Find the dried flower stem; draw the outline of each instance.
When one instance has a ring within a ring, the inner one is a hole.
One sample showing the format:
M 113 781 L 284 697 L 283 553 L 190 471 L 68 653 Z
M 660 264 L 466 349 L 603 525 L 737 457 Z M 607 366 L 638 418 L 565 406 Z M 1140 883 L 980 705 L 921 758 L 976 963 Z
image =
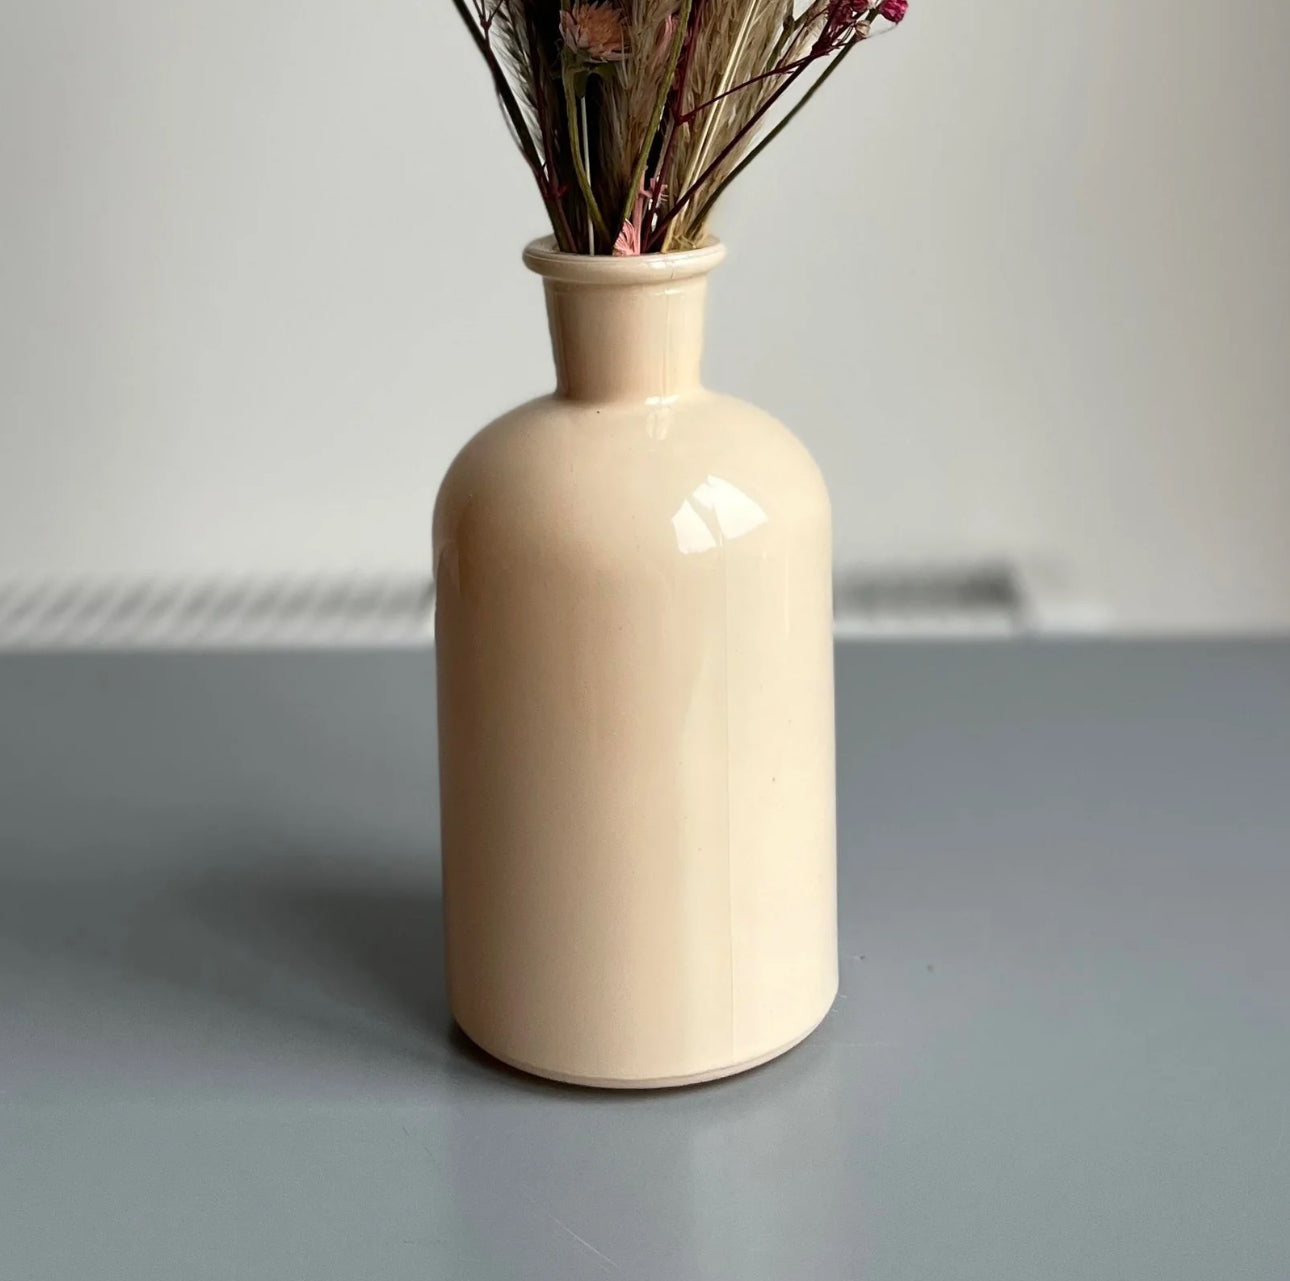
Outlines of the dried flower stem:
M 533 89 L 532 95 L 537 124 L 543 147 L 544 167 L 547 179 L 546 189 L 550 194 L 547 211 L 552 212 L 553 227 L 559 248 L 566 252 L 575 252 L 574 236 L 557 189 L 558 181 L 552 129 L 547 116 L 547 95 L 543 90 L 543 56 L 540 52 L 540 35 L 537 29 L 536 14 L 531 6 L 524 5 L 524 15 L 529 56 L 529 72 Z
M 680 62 L 675 72 L 673 93 L 674 107 L 666 127 L 666 137 L 660 152 L 651 184 L 650 205 L 642 224 L 651 224 L 657 216 L 663 193 L 663 176 L 667 170 L 680 127 L 680 113 L 682 108 L 695 46 L 699 31 L 705 0 L 694 0 L 690 15 L 689 30 L 683 44 Z
M 815 0 L 800 16 L 795 18 L 790 14 L 786 19 L 784 26 L 771 54 L 770 61 L 772 65 L 778 64 L 785 55 L 792 56 L 800 46 L 803 35 L 828 15 L 828 0 Z
M 827 55 L 823 53 L 808 55 L 795 61 L 784 63 L 752 76 L 736 85 L 726 89 L 703 102 L 695 105 L 679 119 L 681 123 L 690 123 L 701 112 L 719 102 L 763 81 L 792 73 Z
M 745 0 L 745 9 L 739 29 L 728 56 L 719 85 L 717 98 L 721 98 L 732 82 L 742 57 L 757 6 L 755 0 Z M 693 155 L 679 186 L 684 191 L 692 186 L 693 176 L 706 157 L 711 138 L 720 116 L 719 112 L 711 115 L 706 119 Z M 670 231 L 663 243 L 662 250 L 667 251 L 671 237 Z M 687 123 L 686 118 L 678 116 L 679 123 Z M 683 109 L 684 103 L 678 103 L 678 108 Z
M 787 77 L 768 97 L 699 177 L 680 193 L 667 213 L 653 227 L 654 236 L 669 227 L 686 203 L 692 199 L 707 181 L 719 171 L 720 167 L 744 138 L 756 128 L 762 118 L 792 86 L 810 64 L 835 52 L 823 46 L 821 52 L 809 54 L 793 65 L 793 69 L 772 69 L 789 71 Z M 831 63 L 780 123 L 721 181 L 700 208 L 692 221 L 700 227 L 715 201 L 729 184 L 791 120 L 813 95 L 851 49 L 866 37 L 854 34 L 836 53 Z M 869 24 L 882 8 L 880 4 L 865 10 L 859 20 Z M 661 241 L 665 251 L 671 237 L 669 232 Z
M 809 101 L 857 44 L 861 43 L 862 38 L 858 37 L 848 42 L 780 121 L 756 143 L 737 165 L 721 181 L 707 198 L 695 216 L 695 221 L 700 224 L 705 220 L 716 201 L 734 179 L 746 169 L 752 162 L 788 125 L 796 115 Z
M 801 66 L 783 81 L 754 113 L 743 127 L 722 149 L 717 156 L 708 166 L 676 199 L 666 214 L 659 220 L 654 229 L 655 236 L 667 230 L 684 207 L 716 172 L 747 134 L 754 130 L 761 120 L 805 70 L 805 66 Z M 665 252 L 671 236 L 664 235 L 662 245 Z
M 583 166 L 587 176 L 588 187 L 591 187 L 591 167 L 590 134 L 587 115 L 587 100 L 585 91 L 579 101 L 579 105 L 581 120 L 581 135 L 583 162 Z M 588 254 L 595 254 L 595 234 L 593 222 L 589 218 L 588 225 Z
M 608 243 L 612 246 L 613 238 L 600 210 L 593 191 L 585 162 L 579 126 L 579 97 L 576 93 L 570 69 L 566 66 L 563 73 L 567 122 L 572 144 L 571 148 L 575 175 L 587 209 L 589 221 Z M 585 88 L 582 97 L 585 102 Z
M 541 160 L 537 152 L 517 100 L 485 32 L 481 30 L 465 0 L 453 0 L 454 5 L 468 28 L 491 74 L 499 100 L 511 124 L 521 151 L 532 172 L 549 215 L 554 223 L 556 219 L 554 197 L 548 185 Z
M 682 50 L 685 45 L 692 5 L 690 0 L 682 0 L 672 45 L 664 72 L 660 79 L 658 96 L 649 123 L 639 157 L 628 186 L 626 201 L 620 224 L 628 222 L 632 218 L 638 196 L 642 186 L 651 148 L 658 131 L 672 88 Z M 671 133 L 669 129 L 668 142 L 670 147 Z

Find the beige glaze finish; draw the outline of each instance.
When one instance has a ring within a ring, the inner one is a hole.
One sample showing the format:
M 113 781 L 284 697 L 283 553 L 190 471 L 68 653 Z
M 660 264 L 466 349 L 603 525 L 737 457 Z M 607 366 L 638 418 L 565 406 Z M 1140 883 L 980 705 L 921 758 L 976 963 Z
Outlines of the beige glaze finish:
M 724 255 L 719 244 L 680 254 L 618 260 L 561 255 L 539 242 L 524 257 L 544 279 L 560 390 L 501 417 L 465 446 L 442 483 L 434 524 L 445 914 L 451 1009 L 466 1034 L 494 1056 L 539 1075 L 600 1086 L 668 1086 L 725 1075 L 762 1062 L 803 1039 L 825 1015 L 837 990 L 835 812 L 830 509 L 821 475 L 802 445 L 768 414 L 699 385 L 706 274 Z

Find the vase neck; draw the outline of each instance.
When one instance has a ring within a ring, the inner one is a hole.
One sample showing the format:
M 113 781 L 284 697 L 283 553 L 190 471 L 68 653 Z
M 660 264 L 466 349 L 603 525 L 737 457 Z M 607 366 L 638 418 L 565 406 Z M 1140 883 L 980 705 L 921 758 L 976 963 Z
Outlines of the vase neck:
M 531 246 L 526 253 L 527 264 L 543 276 L 557 378 L 557 394 L 568 399 L 587 402 L 643 402 L 676 399 L 700 388 L 707 272 L 720 261 L 724 250 L 717 244 L 684 253 L 627 258 L 592 258 Z
M 662 284 L 611 286 L 545 281 L 546 298 L 559 396 L 580 401 L 644 401 L 674 398 L 699 388 L 706 281 L 700 278 Z

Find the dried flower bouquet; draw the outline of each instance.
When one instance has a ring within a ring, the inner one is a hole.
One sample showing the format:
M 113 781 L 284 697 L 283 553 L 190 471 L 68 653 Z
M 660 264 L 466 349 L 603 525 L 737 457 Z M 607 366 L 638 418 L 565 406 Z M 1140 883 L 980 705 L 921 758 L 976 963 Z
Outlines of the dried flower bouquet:
M 631 255 L 689 248 L 703 241 L 709 213 L 722 192 L 787 124 L 858 44 L 905 18 L 906 0 L 771 0 L 453 0 L 487 65 L 506 117 L 536 181 L 560 248 L 567 252 Z

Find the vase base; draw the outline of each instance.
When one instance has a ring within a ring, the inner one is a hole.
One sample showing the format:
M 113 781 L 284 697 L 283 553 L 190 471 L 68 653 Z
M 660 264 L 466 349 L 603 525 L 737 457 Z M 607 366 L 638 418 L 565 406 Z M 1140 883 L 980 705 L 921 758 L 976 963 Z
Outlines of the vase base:
M 739 1074 L 763 1065 L 793 1049 L 804 1041 L 820 1026 L 832 1005 L 832 1000 L 823 1014 L 803 1032 L 786 1042 L 760 1054 L 728 1064 L 719 1065 L 699 1072 L 669 1076 L 630 1078 L 587 1076 L 560 1072 L 531 1064 L 492 1049 L 475 1038 L 458 1022 L 459 1029 L 478 1049 L 507 1066 L 529 1075 L 564 1084 L 601 1089 L 642 1090 L 675 1088 L 699 1084 Z

